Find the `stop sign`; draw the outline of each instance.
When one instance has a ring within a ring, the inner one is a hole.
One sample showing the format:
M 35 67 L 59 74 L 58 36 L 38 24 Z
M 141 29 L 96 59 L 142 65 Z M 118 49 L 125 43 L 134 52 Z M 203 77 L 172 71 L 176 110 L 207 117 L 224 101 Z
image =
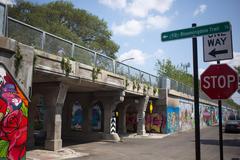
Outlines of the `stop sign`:
M 202 91 L 212 99 L 228 99 L 238 88 L 238 76 L 237 72 L 230 67 L 226 64 L 220 64 L 216 65 L 210 65 L 201 75 L 201 87 Z

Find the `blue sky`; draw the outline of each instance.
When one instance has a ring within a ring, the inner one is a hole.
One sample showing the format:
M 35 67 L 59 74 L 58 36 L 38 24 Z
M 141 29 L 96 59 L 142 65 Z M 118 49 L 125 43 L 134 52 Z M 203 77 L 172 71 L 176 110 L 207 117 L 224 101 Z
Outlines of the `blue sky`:
M 156 75 L 156 69 L 155 64 L 158 59 L 162 60 L 168 58 L 176 65 L 185 64 L 190 62 L 191 66 L 187 71 L 192 74 L 192 45 L 191 38 L 166 42 L 161 42 L 160 36 L 162 32 L 186 28 L 190 28 L 192 23 L 197 23 L 198 26 L 226 21 L 230 21 L 232 27 L 234 60 L 224 61 L 232 66 L 236 65 L 240 65 L 240 13 L 239 9 L 240 5 L 240 0 L 72 0 L 74 7 L 84 9 L 106 21 L 113 34 L 112 39 L 120 45 L 119 51 L 117 54 L 120 60 L 128 58 L 135 58 L 131 60 L 124 62 L 140 69 L 153 74 Z M 198 39 L 198 57 L 199 69 L 200 75 L 210 64 L 203 62 L 202 39 L 200 36 Z M 39 3 L 46 3 L 50 0 L 30 0 L 28 1 Z
M 233 42 L 234 60 L 227 63 L 236 65 L 240 63 L 240 23 L 239 19 L 240 15 L 239 8 L 240 4 L 240 0 L 196 0 L 192 1 L 186 0 L 110 0 L 71 0 L 76 8 L 84 9 L 104 20 L 108 23 L 108 26 L 113 33 L 112 39 L 120 45 L 119 51 L 117 54 L 120 60 L 128 58 L 136 58 L 133 60 L 126 61 L 127 64 L 131 64 L 135 67 L 156 75 L 156 69 L 155 64 L 157 59 L 164 59 L 168 58 L 176 65 L 185 64 L 190 62 L 191 66 L 188 70 L 192 73 L 192 44 L 191 39 L 187 39 L 165 42 L 161 42 L 160 36 L 162 32 L 167 31 L 191 27 L 191 23 L 197 23 L 197 25 L 203 25 L 221 22 L 228 21 L 232 24 Z M 202 38 L 199 36 L 198 41 L 199 69 L 200 73 L 210 64 L 203 62 L 202 43 Z M 46 3 L 50 0 L 30 0 L 31 2 L 42 3 Z

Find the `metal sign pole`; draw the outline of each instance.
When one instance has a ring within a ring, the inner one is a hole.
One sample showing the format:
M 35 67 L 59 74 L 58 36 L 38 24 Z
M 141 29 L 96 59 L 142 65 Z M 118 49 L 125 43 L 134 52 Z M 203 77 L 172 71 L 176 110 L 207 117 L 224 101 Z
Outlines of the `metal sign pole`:
M 223 140 L 222 125 L 222 101 L 220 100 L 218 100 L 219 115 L 219 145 L 220 149 L 219 147 L 220 151 L 220 160 L 223 160 Z M 217 64 L 220 64 L 220 61 L 217 61 Z
M 201 154 L 200 149 L 201 151 L 200 144 L 200 133 L 199 116 L 199 92 L 198 75 L 198 61 L 197 44 L 197 38 L 195 37 L 192 38 L 193 54 L 193 65 L 194 83 L 194 97 L 195 115 L 195 146 L 196 160 L 201 160 Z M 197 26 L 194 22 L 194 24 L 192 24 L 192 27 L 196 27 Z

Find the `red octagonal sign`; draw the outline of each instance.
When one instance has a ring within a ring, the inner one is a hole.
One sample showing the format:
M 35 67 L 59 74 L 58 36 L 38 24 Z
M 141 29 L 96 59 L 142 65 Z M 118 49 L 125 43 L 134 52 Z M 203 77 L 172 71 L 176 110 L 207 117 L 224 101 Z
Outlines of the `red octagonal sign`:
M 217 65 L 212 65 L 207 68 L 201 75 L 201 88 L 205 94 L 212 99 L 228 99 L 238 88 L 238 76 L 237 72 L 230 67 L 226 64 L 219 64 Z

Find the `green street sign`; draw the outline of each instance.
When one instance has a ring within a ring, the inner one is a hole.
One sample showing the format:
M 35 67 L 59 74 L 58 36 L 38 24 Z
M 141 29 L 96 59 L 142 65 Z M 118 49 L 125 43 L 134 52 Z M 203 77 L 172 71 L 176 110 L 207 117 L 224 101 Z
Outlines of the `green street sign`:
M 201 36 L 206 35 L 223 32 L 226 32 L 230 30 L 231 28 L 230 22 L 223 22 L 219 23 L 207 25 L 195 27 L 185 29 L 175 30 L 176 31 L 163 32 L 161 35 L 161 40 L 163 41 L 167 41 L 179 39 Z

